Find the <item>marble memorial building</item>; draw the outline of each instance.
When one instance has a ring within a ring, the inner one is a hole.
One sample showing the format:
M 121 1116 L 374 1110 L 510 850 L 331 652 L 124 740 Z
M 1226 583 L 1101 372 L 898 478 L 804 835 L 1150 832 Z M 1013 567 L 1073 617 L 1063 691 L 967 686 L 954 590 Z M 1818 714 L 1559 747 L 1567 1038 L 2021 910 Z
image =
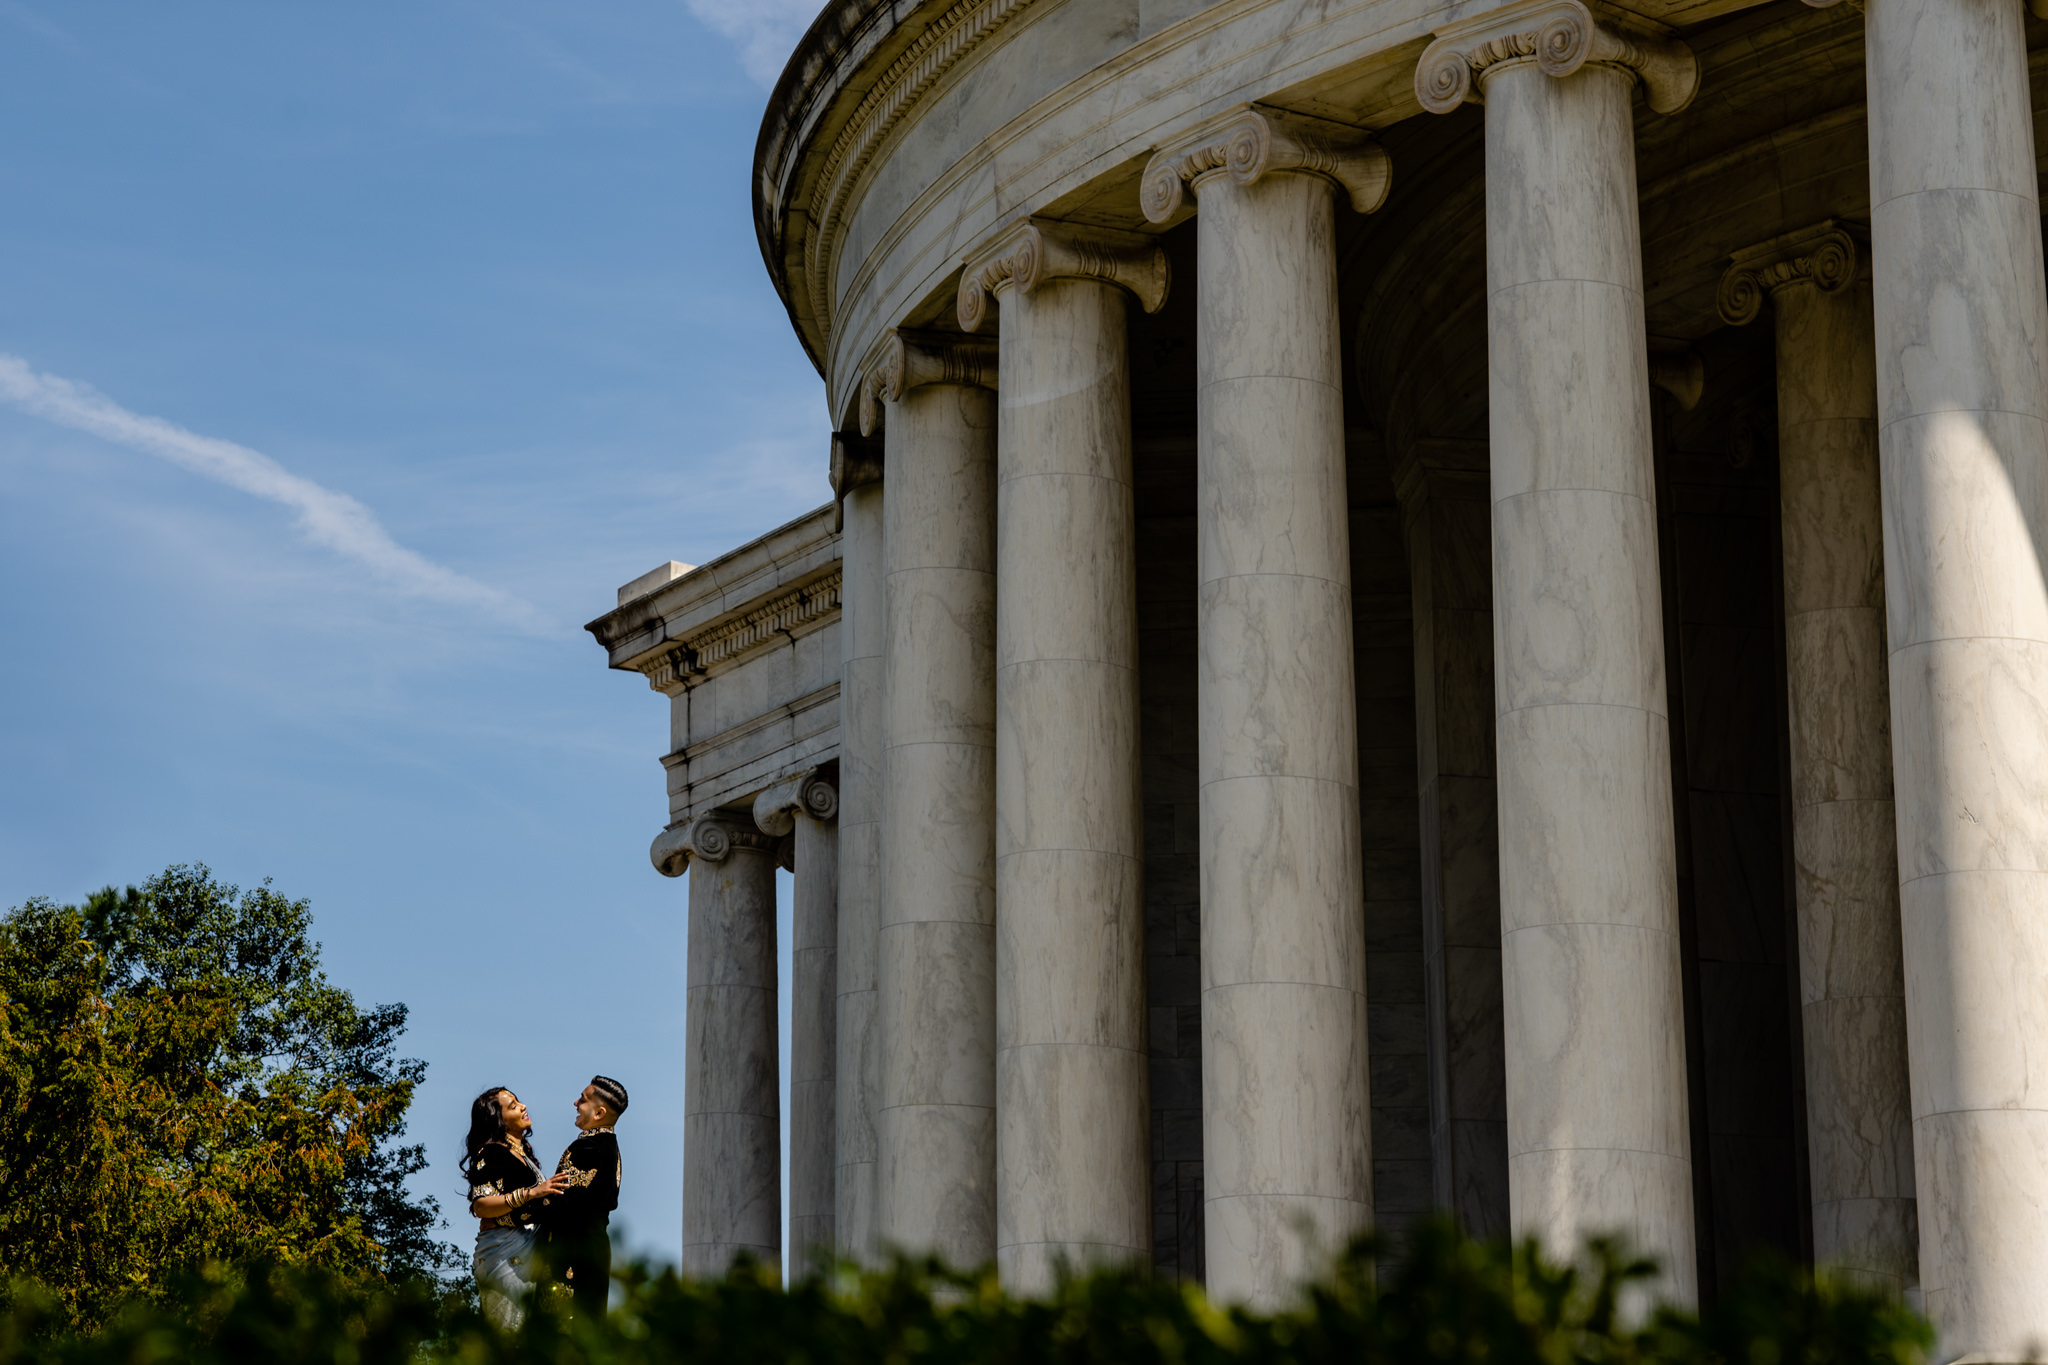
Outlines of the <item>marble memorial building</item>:
M 755 216 L 768 269 L 825 384 L 818 510 L 693 570 L 673 563 L 628 585 L 592 634 L 671 702 L 667 815 L 652 861 L 689 885 L 685 1259 L 695 1272 L 782 1249 L 774 871 L 795 872 L 788 1228 L 798 1269 L 814 1248 L 930 1250 L 1042 1287 L 1058 1257 L 1136 1261 L 1268 1305 L 1354 1230 L 1446 1208 L 1479 1233 L 1534 1232 L 1558 1247 L 1616 1228 L 1662 1259 L 1666 1294 L 1707 1300 L 1745 1254 L 1766 1246 L 1923 1297 L 1950 1359 L 2048 1359 L 2048 327 L 2036 123 L 2048 101 L 2048 24 L 2016 0 L 830 0 L 774 89 L 755 158 Z

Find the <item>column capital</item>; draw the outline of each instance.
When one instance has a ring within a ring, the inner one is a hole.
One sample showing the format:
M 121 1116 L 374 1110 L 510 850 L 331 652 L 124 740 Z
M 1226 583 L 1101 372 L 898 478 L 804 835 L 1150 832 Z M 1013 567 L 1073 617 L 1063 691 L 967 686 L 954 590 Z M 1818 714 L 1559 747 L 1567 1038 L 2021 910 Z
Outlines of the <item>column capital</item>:
M 1649 377 L 1652 387 L 1663 390 L 1674 398 L 1681 410 L 1689 412 L 1697 406 L 1704 393 L 1705 377 L 1704 361 L 1695 348 L 1687 342 L 1651 337 L 1648 348 Z
M 815 821 L 836 820 L 839 806 L 839 795 L 835 784 L 821 776 L 821 769 L 811 768 L 784 780 L 762 792 L 756 799 L 753 810 L 755 824 L 765 833 L 779 838 L 793 832 L 796 812 L 800 810 Z
M 880 443 L 852 433 L 834 432 L 831 443 L 829 481 L 836 498 L 842 502 L 847 494 L 860 488 L 882 482 L 884 475 L 884 450 Z
M 1758 317 L 1767 298 L 1795 284 L 1810 284 L 1824 295 L 1840 292 L 1853 282 L 1859 271 L 1859 243 L 1849 227 L 1832 219 L 1735 252 L 1717 290 L 1716 303 L 1723 322 L 1742 326 Z
M 1684 109 L 1697 93 L 1700 76 L 1698 59 L 1689 47 L 1660 25 L 1604 8 L 1598 13 L 1582 0 L 1522 0 L 1471 19 L 1435 30 L 1436 40 L 1424 53 L 1416 69 L 1415 92 L 1424 110 L 1442 115 L 1467 102 L 1482 103 L 1483 82 L 1493 70 L 1533 60 L 1544 74 L 1561 79 L 1590 64 L 1614 66 L 1631 72 L 1644 87 L 1651 110 L 1664 115 Z
M 723 862 L 736 848 L 775 853 L 778 841 L 755 827 L 751 821 L 720 812 L 669 826 L 656 836 L 650 847 L 650 859 L 657 870 L 667 877 L 682 877 L 693 858 L 715 863 Z
M 1149 222 L 1167 223 L 1183 205 L 1186 187 L 1216 173 L 1225 173 L 1239 186 L 1248 186 L 1267 173 L 1310 173 L 1332 181 L 1344 189 L 1359 213 L 1373 213 L 1386 201 L 1391 179 L 1391 159 L 1368 130 L 1248 103 L 1205 121 L 1159 147 L 1145 169 L 1140 188 L 1141 206 Z
M 882 425 L 882 404 L 897 402 L 914 389 L 933 384 L 956 384 L 993 389 L 997 387 L 997 350 L 995 342 L 923 329 L 896 328 L 884 336 L 861 386 L 860 433 L 869 437 Z
M 861 488 L 879 484 L 884 480 L 884 450 L 881 442 L 852 432 L 836 432 L 832 435 L 829 468 L 829 482 L 833 492 L 835 509 L 834 532 L 844 531 L 844 504 L 848 494 Z
M 1157 312 L 1165 300 L 1171 279 L 1167 256 L 1155 238 L 1143 234 L 1026 217 L 1005 228 L 967 257 L 958 291 L 957 316 L 963 331 L 976 332 L 986 317 L 989 300 L 1012 287 L 1022 296 L 1053 279 L 1099 279 L 1129 291 L 1148 314 Z

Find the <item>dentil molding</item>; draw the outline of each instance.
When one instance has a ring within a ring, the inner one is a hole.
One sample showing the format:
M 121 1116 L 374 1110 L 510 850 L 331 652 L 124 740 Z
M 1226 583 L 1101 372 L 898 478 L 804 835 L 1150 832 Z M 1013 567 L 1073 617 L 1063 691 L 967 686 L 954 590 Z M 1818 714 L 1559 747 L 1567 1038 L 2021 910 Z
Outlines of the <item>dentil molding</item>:
M 1197 125 L 1155 152 L 1141 177 L 1140 204 L 1149 222 L 1166 223 L 1182 207 L 1187 187 L 1212 174 L 1224 173 L 1238 186 L 1248 186 L 1268 173 L 1291 172 L 1314 174 L 1335 182 L 1346 191 L 1354 208 L 1361 213 L 1373 213 L 1385 202 L 1391 183 L 1391 163 L 1386 152 L 1367 130 L 1308 116 L 1246 104 Z
M 778 840 L 745 821 L 714 812 L 663 830 L 650 845 L 650 859 L 657 870 L 667 877 L 682 877 L 693 858 L 713 863 L 724 862 L 736 849 L 775 853 Z
M 754 807 L 755 824 L 765 833 L 778 838 L 794 832 L 795 812 L 800 811 L 813 820 L 824 821 L 835 820 L 840 806 L 837 786 L 821 777 L 819 768 L 812 768 L 782 781 L 762 792 L 756 799 Z
M 955 384 L 993 389 L 997 387 L 997 350 L 994 342 L 972 339 L 948 333 L 897 328 L 885 336 L 878 358 L 873 362 L 861 386 L 860 423 L 862 436 L 872 436 L 882 423 L 882 404 L 897 402 L 914 389 L 934 384 Z
M 1025 296 L 1046 282 L 1061 279 L 1094 279 L 1120 286 L 1135 296 L 1147 314 L 1156 313 L 1164 304 L 1170 284 L 1169 258 L 1154 238 L 1142 234 L 1071 225 L 1051 220 L 1024 218 L 1002 230 L 966 259 L 958 290 L 957 317 L 964 332 L 977 332 L 987 314 L 988 303 L 1009 288 Z
M 638 665 L 653 690 L 672 696 L 710 669 L 777 641 L 797 628 L 836 612 L 841 604 L 843 572 L 837 569 L 822 577 L 775 596 L 753 610 L 678 639 L 655 656 Z
M 1839 293 L 1853 282 L 1859 270 L 1859 245 L 1849 229 L 1833 219 L 1734 253 L 1717 289 L 1717 305 L 1722 321 L 1732 325 L 1747 324 L 1759 315 L 1767 298 L 1794 284 L 1810 284 L 1823 294 Z
M 1418 64 L 1415 82 L 1417 98 L 1426 111 L 1443 115 L 1468 102 L 1483 103 L 1483 85 L 1490 71 L 1534 59 L 1541 72 L 1554 78 L 1568 77 L 1589 64 L 1614 66 L 1632 72 L 1644 87 L 1650 108 L 1661 115 L 1685 109 L 1697 93 L 1700 77 L 1698 60 L 1689 47 L 1662 28 L 1635 17 L 1595 11 L 1581 0 L 1525 0 L 1439 30 Z

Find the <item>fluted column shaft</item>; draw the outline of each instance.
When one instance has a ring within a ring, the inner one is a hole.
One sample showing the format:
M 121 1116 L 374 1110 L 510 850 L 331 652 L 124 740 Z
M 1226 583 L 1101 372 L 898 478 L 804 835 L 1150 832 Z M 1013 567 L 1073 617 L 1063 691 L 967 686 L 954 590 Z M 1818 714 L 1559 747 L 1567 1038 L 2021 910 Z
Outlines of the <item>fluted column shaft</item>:
M 972 1266 L 992 1260 L 995 1249 L 994 496 L 995 394 L 960 382 L 912 388 L 888 406 L 885 553 L 888 613 L 877 979 L 880 1052 L 876 1228 L 881 1242 Z
M 1884 621 L 1884 569 L 1872 298 L 1854 239 L 1839 226 L 1823 225 L 1738 254 L 1722 288 L 1722 316 L 1733 323 L 1749 321 L 1768 297 L 1775 324 L 1796 901 L 1815 1261 L 1896 1292 L 1919 1284 Z
M 1052 1288 L 1056 1260 L 1145 1262 L 1151 1249 L 1137 660 L 1135 535 L 1124 290 L 1103 280 L 1061 279 L 1002 291 L 997 506 L 997 902 L 998 1264 L 1006 1287 L 1029 1294 Z
M 2034 1360 L 2048 1338 L 2048 792 L 2048 595 L 2041 554 L 2048 537 L 2048 290 L 2044 274 L 2026 43 L 2019 0 L 1870 0 L 1866 8 L 1876 332 L 1893 757 L 1922 1286 L 1947 1359 Z
M 796 819 L 792 916 L 791 1105 L 789 1192 L 790 1279 L 794 1281 L 830 1268 L 834 1239 L 835 1071 L 837 921 L 837 832 L 835 822 L 801 814 Z
M 765 832 L 791 840 L 794 887 L 792 899 L 789 1173 L 789 1280 L 793 1283 L 830 1268 L 835 1245 L 835 1109 L 838 853 L 836 788 L 812 769 L 761 794 L 755 805 L 755 822 Z
M 883 681 L 887 615 L 883 550 L 884 484 L 873 481 L 843 494 L 841 640 L 842 644 L 837 988 L 835 1138 L 835 1235 L 841 1252 L 864 1260 L 875 1254 L 875 1116 L 879 1101 L 876 1014 L 876 944 L 880 890 L 881 773 L 884 735 Z
M 1198 581 L 1204 1164 L 1207 1284 L 1217 1297 L 1274 1307 L 1372 1217 L 1363 914 L 1343 413 L 1334 246 L 1334 185 L 1314 175 L 1281 172 L 1241 185 L 1217 170 L 1193 181 L 1198 201 Z
M 688 913 L 682 1269 L 687 1276 L 719 1276 L 743 1252 L 779 1267 L 782 1241 L 774 840 L 754 829 L 750 811 L 702 818 L 692 826 Z
M 1690 1301 L 1696 1282 L 1669 751 L 1631 101 L 1635 78 L 1619 67 L 1591 64 L 1558 79 L 1527 58 L 1494 66 L 1484 76 L 1498 796 L 1511 1222 L 1519 1235 L 1537 1234 L 1557 1253 L 1574 1253 L 1585 1235 L 1619 1229 L 1664 1263 L 1663 1292 Z

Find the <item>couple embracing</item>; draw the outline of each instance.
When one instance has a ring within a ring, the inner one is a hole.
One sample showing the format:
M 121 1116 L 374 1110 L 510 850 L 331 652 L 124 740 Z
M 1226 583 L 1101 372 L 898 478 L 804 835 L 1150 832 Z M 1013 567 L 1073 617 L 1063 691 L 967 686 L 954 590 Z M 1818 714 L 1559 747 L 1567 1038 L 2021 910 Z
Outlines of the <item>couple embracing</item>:
M 531 1142 L 532 1123 L 525 1107 L 508 1087 L 489 1088 L 474 1101 L 461 1169 L 469 1184 L 469 1211 L 481 1221 L 472 1265 L 483 1312 L 500 1329 L 515 1330 L 523 1320 L 525 1295 L 545 1274 L 569 1284 L 577 1312 L 604 1315 L 610 1283 L 609 1215 L 617 1207 L 622 1167 L 614 1127 L 629 1102 L 625 1087 L 613 1078 L 594 1076 L 575 1102 L 577 1137 L 564 1152 L 552 1176 L 544 1176 Z

